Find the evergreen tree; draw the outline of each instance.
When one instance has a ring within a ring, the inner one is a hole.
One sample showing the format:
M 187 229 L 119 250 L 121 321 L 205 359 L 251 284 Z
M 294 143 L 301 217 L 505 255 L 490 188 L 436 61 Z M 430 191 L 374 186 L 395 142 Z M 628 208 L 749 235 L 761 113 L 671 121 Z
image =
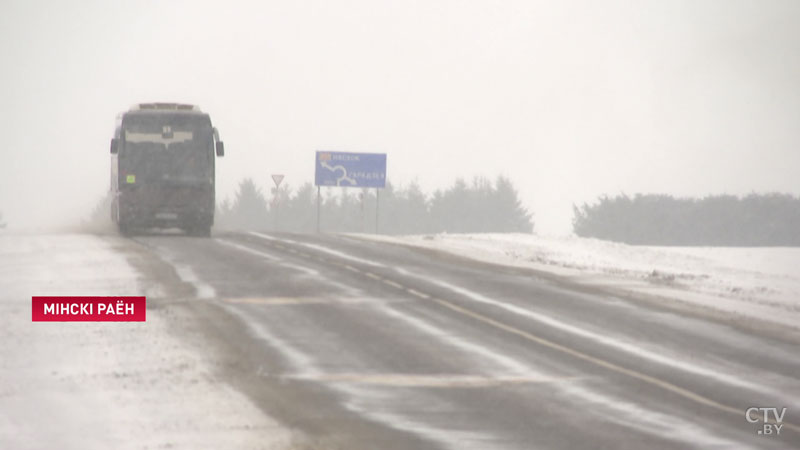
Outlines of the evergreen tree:
M 283 219 L 282 218 L 283 230 L 297 232 L 312 232 L 316 230 L 316 201 L 317 189 L 310 183 L 304 183 L 297 191 L 295 195 L 290 197 L 285 204 L 281 204 Z
M 405 188 L 395 188 L 393 184 L 387 183 L 387 188 L 380 193 L 380 223 L 379 232 L 389 234 L 418 234 L 428 232 L 430 228 L 427 201 L 418 184 L 413 182 Z
M 454 233 L 467 232 L 469 219 L 463 215 L 469 208 L 467 185 L 462 178 L 458 178 L 450 189 L 443 191 L 437 190 L 434 194 L 431 204 L 430 211 L 434 232 L 450 232 Z
M 518 194 L 510 179 L 503 176 L 498 176 L 496 183 L 496 188 L 491 211 L 496 220 L 493 227 L 493 231 L 506 232 L 517 232 L 532 233 L 534 225 L 532 221 L 532 216 L 522 205 L 519 199 Z
M 235 228 L 250 229 L 264 229 L 269 225 L 267 203 L 261 189 L 257 187 L 252 179 L 246 177 L 239 185 L 239 187 L 230 210 L 230 225 Z

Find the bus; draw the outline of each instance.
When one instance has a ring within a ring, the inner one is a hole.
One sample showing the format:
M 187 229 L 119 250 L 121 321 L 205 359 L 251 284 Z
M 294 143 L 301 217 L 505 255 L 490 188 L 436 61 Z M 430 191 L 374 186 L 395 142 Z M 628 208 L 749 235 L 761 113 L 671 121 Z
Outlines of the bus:
M 141 103 L 118 115 L 111 147 L 111 217 L 121 233 L 127 235 L 135 231 L 153 228 L 182 228 L 188 235 L 209 236 L 214 221 L 215 199 L 215 158 L 224 156 L 224 146 L 208 115 L 194 105 L 171 103 Z

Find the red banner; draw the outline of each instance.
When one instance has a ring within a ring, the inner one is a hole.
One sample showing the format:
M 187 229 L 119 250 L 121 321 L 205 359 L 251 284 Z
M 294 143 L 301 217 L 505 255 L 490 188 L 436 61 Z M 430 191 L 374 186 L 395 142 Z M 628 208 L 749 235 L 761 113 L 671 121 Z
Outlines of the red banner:
M 144 322 L 146 318 L 146 297 L 39 297 L 33 296 L 32 301 L 32 321 L 36 322 L 41 321 L 70 322 L 74 321 L 95 322 Z

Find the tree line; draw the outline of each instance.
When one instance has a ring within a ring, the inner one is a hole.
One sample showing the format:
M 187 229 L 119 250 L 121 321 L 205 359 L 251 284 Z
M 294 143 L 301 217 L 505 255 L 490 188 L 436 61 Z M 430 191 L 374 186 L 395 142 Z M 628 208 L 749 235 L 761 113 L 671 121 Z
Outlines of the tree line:
M 576 235 L 637 245 L 728 246 L 800 246 L 800 197 L 777 193 L 753 194 L 742 197 L 722 195 L 699 198 L 678 198 L 663 194 L 601 196 L 595 202 L 573 207 L 573 231 Z M 500 176 L 493 181 L 478 177 L 469 182 L 459 178 L 449 187 L 427 196 L 415 182 L 401 187 L 389 183 L 379 193 L 377 231 L 386 234 L 513 232 L 532 233 L 534 228 L 531 213 L 521 205 L 516 189 L 508 178 Z M 242 179 L 232 200 L 226 199 L 217 206 L 216 225 L 221 228 L 308 232 L 317 231 L 317 188 L 308 182 L 295 189 L 285 185 L 267 195 L 250 179 Z M 376 232 L 376 191 L 351 188 L 321 188 L 320 229 L 327 232 Z M 110 197 L 106 196 L 94 209 L 87 224 L 108 222 Z M 0 227 L 5 225 L 0 214 Z
M 752 194 L 742 197 L 727 195 L 708 196 L 704 198 L 677 198 L 667 195 L 636 195 L 632 197 L 622 194 L 615 197 L 602 196 L 593 204 L 584 204 L 580 207 L 573 205 L 573 231 L 579 236 L 622 242 L 630 244 L 704 246 L 800 246 L 800 198 L 785 194 L 769 193 L 765 194 Z
M 531 215 L 521 204 L 516 189 L 508 178 L 499 175 L 494 182 L 478 176 L 469 183 L 460 178 L 450 187 L 427 196 L 415 182 L 404 186 L 396 186 L 390 183 L 376 193 L 375 189 L 341 188 L 321 188 L 320 229 L 327 232 L 378 232 L 388 234 L 511 232 L 531 233 L 534 226 Z M 307 182 L 295 190 L 287 186 L 272 190 L 269 197 L 249 178 L 241 181 L 233 199 L 221 202 L 218 206 L 216 224 L 222 228 L 255 229 L 302 232 L 314 232 L 317 225 L 317 188 Z

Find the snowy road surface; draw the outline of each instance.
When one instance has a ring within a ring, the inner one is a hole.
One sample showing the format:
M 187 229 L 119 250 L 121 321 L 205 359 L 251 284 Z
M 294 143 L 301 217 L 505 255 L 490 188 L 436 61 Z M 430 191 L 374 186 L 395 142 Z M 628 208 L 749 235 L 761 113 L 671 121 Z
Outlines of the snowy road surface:
M 575 237 L 551 237 L 516 233 L 486 234 L 444 234 L 411 236 L 355 235 L 361 238 L 446 252 L 486 262 L 527 268 L 572 278 L 575 282 L 590 286 L 611 286 L 621 291 L 654 297 L 661 302 L 704 308 L 710 313 L 724 314 L 728 317 L 777 323 L 800 330 L 800 248 L 785 247 L 749 248 L 635 246 L 595 239 Z
M 219 360 L 203 348 L 204 340 L 198 331 L 178 338 L 177 330 L 192 332 L 179 313 L 165 306 L 181 298 L 167 295 L 170 288 L 144 279 L 127 261 L 137 259 L 123 239 L 83 235 L 1 235 L 0 240 L 0 311 L 3 317 L 0 332 L 0 449 L 31 449 L 254 448 L 273 449 L 291 448 L 292 438 L 288 432 L 254 406 L 251 401 L 221 380 L 215 373 Z M 31 323 L 31 295 L 138 295 L 147 295 L 150 305 L 146 323 Z
M 467 449 L 596 448 L 783 448 L 800 446 L 800 356 L 793 324 L 756 319 L 753 324 L 739 318 L 636 298 L 635 289 L 622 292 L 607 283 L 586 283 L 575 273 L 557 275 L 463 258 L 454 254 L 344 236 L 246 233 L 217 233 L 210 239 L 153 234 L 126 239 L 112 235 L 0 236 L 0 302 L 4 323 L 0 345 L 0 448 L 135 448 L 303 448 L 380 449 L 436 448 Z M 144 324 L 30 323 L 30 295 L 59 295 L 148 295 L 148 319 Z M 765 424 L 748 422 L 745 413 L 750 407 L 786 408 L 779 435 L 758 434 Z

